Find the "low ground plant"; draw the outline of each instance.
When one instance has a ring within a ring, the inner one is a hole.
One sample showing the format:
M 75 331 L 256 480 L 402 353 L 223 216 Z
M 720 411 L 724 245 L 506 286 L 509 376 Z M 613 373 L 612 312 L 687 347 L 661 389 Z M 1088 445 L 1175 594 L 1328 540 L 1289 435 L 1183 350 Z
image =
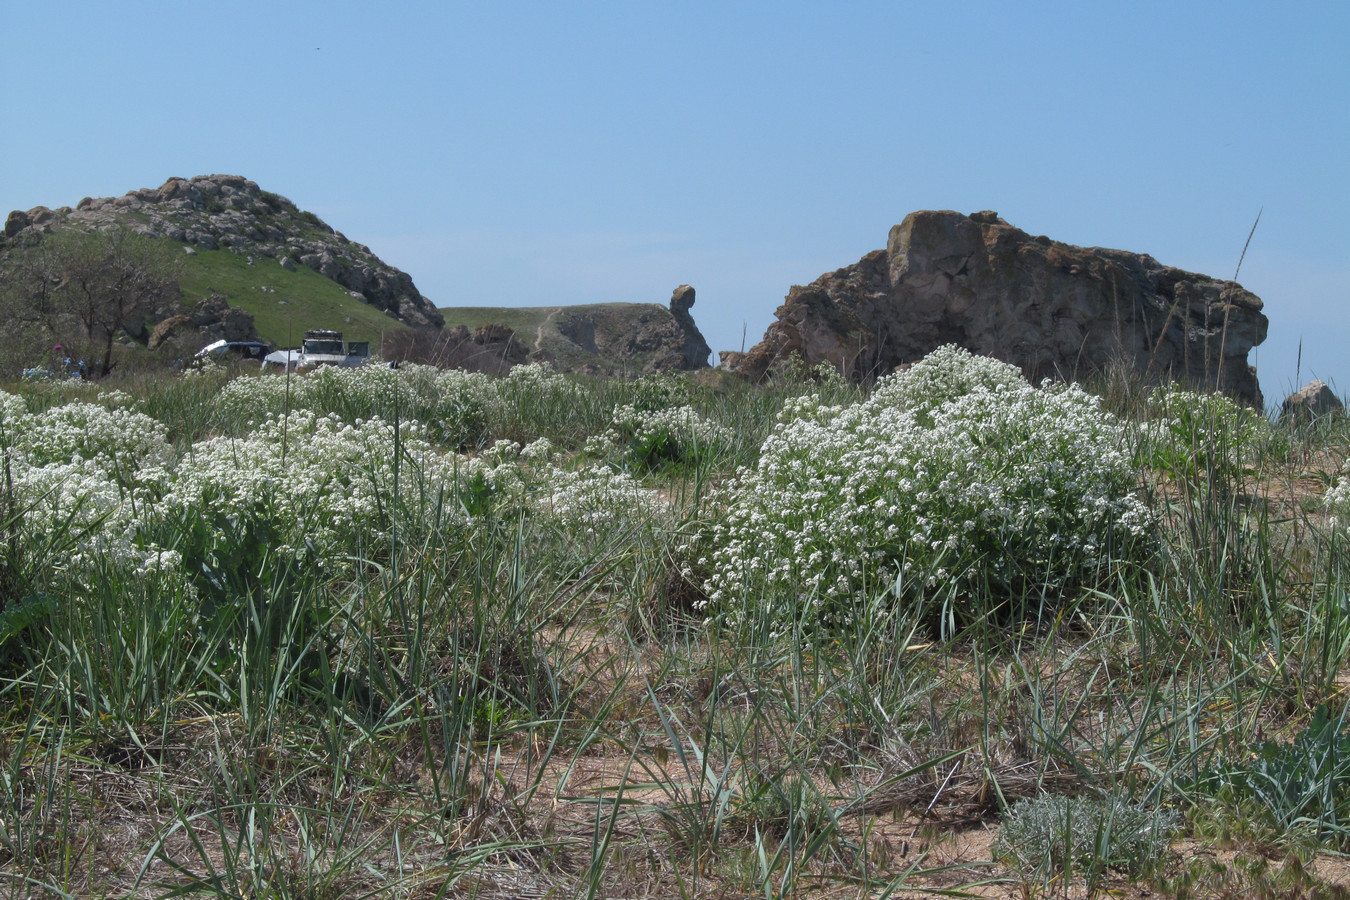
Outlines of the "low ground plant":
M 1250 466 L 1259 442 L 1270 435 L 1271 425 L 1259 412 L 1218 394 L 1192 392 L 1172 384 L 1152 391 L 1148 404 L 1150 416 L 1143 424 L 1145 465 L 1189 486 L 1230 493 L 1240 481 L 1245 467 Z
M 1222 797 L 1228 802 L 1254 801 L 1269 816 L 1274 833 L 1293 836 L 1301 833 L 1318 841 L 1345 847 L 1350 841 L 1350 734 L 1346 734 L 1345 711 L 1335 714 L 1325 704 L 1318 707 L 1306 727 L 1289 742 L 1266 740 L 1254 745 L 1251 753 L 1234 760 L 1220 759 L 1195 786 L 1204 793 Z
M 992 849 L 995 858 L 1005 862 L 1024 880 L 1045 884 L 1077 874 L 1084 877 L 1089 893 L 1095 893 L 1110 869 L 1119 869 L 1135 877 L 1159 866 L 1177 830 L 1178 816 L 1173 812 L 1122 800 L 1087 796 L 1071 797 L 1049 795 L 1021 801 L 1008 811 Z

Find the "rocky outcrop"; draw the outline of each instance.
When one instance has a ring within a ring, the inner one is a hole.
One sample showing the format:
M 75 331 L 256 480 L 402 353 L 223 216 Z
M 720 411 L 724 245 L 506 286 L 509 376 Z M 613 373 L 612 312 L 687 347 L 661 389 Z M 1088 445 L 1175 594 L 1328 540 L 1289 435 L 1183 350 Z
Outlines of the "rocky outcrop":
M 137 190 L 116 198 L 85 198 L 74 208 L 64 207 L 54 210 L 43 207 L 10 213 L 6 221 L 3 241 L 16 242 L 63 227 L 93 229 L 115 224 L 125 225 L 142 234 L 174 240 L 202 250 L 226 249 L 237 254 L 274 259 L 291 270 L 302 264 L 342 285 L 351 294 L 409 325 L 440 328 L 443 320 L 430 300 L 421 295 L 408 274 L 385 264 L 366 246 L 350 241 L 313 214 L 301 211 L 288 199 L 261 189 L 256 183 L 237 175 L 211 175 L 169 179 L 160 187 Z
M 561 371 L 581 374 L 626 376 L 660 372 L 690 371 L 708 367 L 709 347 L 690 314 L 696 292 L 689 285 L 681 285 L 674 291 L 668 308 L 655 303 L 605 303 L 564 306 L 500 308 L 500 313 L 515 325 L 514 338 L 528 347 L 530 360 L 548 362 Z M 493 309 L 448 307 L 442 310 L 448 322 L 457 327 L 460 321 L 480 321 L 497 313 Z
M 511 328 L 500 324 L 488 323 L 472 330 L 463 325 L 448 326 L 441 330 L 415 329 L 404 330 L 388 337 L 382 349 L 382 356 L 398 364 L 417 363 L 495 374 L 501 374 L 516 366 L 530 361 L 530 349 Z
M 830 363 L 855 380 L 885 374 L 950 342 L 1019 366 L 1035 383 L 1047 377 L 1077 379 L 1122 362 L 1149 380 L 1180 379 L 1195 386 L 1214 387 L 1258 408 L 1262 401 L 1254 369 L 1247 364 L 1247 352 L 1266 338 L 1267 326 L 1260 299 L 1237 284 L 1165 266 L 1146 254 L 1073 246 L 1025 233 L 988 211 L 968 216 L 951 211 L 913 212 L 891 231 L 886 249 L 869 253 L 854 265 L 824 275 L 808 286 L 793 286 L 761 343 L 745 353 L 721 353 L 724 367 L 756 380 L 791 356 L 810 364 Z
M 1320 380 L 1314 380 L 1295 393 L 1289 395 L 1283 402 L 1280 416 L 1281 420 L 1305 421 L 1344 411 L 1344 404 L 1327 384 Z
M 681 284 L 673 293 L 668 308 L 657 304 L 627 303 L 595 304 L 557 308 L 539 329 L 535 357 L 550 360 L 559 369 L 587 374 L 618 375 L 695 370 L 708 367 L 710 349 L 689 312 L 694 303 L 695 289 Z
M 259 341 L 253 315 L 238 307 L 231 307 L 223 296 L 214 294 L 195 304 L 191 313 L 173 315 L 160 320 L 148 337 L 147 349 L 154 350 L 172 342 L 181 352 L 192 352 L 204 345 L 221 339 L 229 341 Z
M 682 369 L 691 370 L 707 367 L 711 349 L 697 327 L 689 311 L 695 303 L 695 290 L 691 285 L 683 284 L 674 289 L 670 303 L 670 309 L 673 319 L 683 335 L 682 355 L 683 355 Z

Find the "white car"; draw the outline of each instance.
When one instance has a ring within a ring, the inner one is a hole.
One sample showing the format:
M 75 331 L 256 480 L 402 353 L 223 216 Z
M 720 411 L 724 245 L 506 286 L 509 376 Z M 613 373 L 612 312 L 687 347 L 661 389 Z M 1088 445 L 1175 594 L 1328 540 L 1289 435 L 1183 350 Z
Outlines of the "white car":
M 368 341 L 344 341 L 341 332 L 322 330 L 311 330 L 306 332 L 301 348 L 275 351 L 265 356 L 262 367 L 265 371 L 271 366 L 288 367 L 297 371 L 304 371 L 326 365 L 353 367 L 367 364 L 370 359 L 370 345 Z

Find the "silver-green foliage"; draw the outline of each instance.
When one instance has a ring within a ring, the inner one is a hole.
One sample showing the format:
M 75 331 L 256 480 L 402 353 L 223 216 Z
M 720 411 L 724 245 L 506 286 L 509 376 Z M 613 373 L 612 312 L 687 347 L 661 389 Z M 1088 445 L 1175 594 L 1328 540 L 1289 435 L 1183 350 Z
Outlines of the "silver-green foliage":
M 1024 879 L 1081 873 L 1094 885 L 1108 870 L 1117 869 L 1137 876 L 1162 857 L 1177 829 L 1177 813 L 1124 800 L 1044 795 L 1013 804 L 992 847 L 993 857 L 1011 868 Z

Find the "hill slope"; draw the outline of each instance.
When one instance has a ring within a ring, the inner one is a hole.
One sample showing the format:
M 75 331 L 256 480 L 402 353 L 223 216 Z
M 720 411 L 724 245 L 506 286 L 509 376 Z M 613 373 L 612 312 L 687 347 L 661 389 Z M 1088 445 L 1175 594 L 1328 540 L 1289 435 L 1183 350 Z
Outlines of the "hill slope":
M 9 213 L 0 242 L 0 251 L 21 252 L 45 234 L 64 229 L 94 230 L 118 224 L 144 235 L 179 243 L 186 249 L 180 283 L 183 306 L 190 308 L 213 295 L 252 314 L 260 337 L 282 345 L 309 328 L 321 327 L 347 331 L 352 338 L 376 341 L 386 332 L 410 326 L 439 328 L 442 319 L 432 303 L 421 295 L 408 274 L 387 265 L 367 247 L 351 241 L 317 217 L 240 175 L 213 175 L 169 179 L 160 187 L 132 191 L 119 198 L 83 199 L 75 207 L 41 208 Z

